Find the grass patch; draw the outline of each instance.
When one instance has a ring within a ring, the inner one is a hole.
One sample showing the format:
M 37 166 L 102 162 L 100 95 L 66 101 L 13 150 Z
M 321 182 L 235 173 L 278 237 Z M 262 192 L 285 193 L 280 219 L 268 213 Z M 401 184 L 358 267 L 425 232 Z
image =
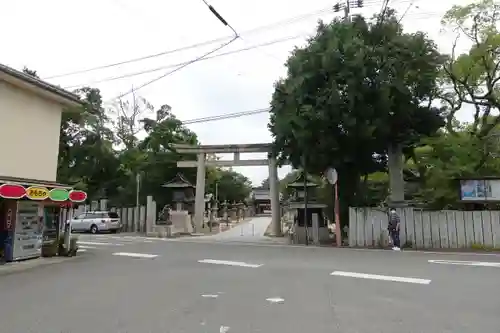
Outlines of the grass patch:
M 483 244 L 473 243 L 472 245 L 471 243 L 470 249 L 478 251 L 484 251 L 491 252 L 496 251 L 494 252 L 500 251 L 500 249 L 499 247 L 495 247 L 489 246 Z

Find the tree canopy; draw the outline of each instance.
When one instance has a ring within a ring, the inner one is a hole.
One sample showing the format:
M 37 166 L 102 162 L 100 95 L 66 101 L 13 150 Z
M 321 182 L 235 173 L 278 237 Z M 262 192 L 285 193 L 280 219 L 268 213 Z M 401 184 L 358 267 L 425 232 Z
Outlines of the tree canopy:
M 392 145 L 401 145 L 408 150 L 419 144 L 421 138 L 433 135 L 443 125 L 442 110 L 431 105 L 439 92 L 438 77 L 445 58 L 438 52 L 435 43 L 422 33 L 405 34 L 393 10 L 388 10 L 384 16 L 372 21 L 357 17 L 349 22 L 337 19 L 328 24 L 320 22 L 314 35 L 303 48 L 296 48 L 286 63 L 288 70 L 287 76 L 276 83 L 271 103 L 271 116 L 269 126 L 273 136 L 275 149 L 281 161 L 290 161 L 294 167 L 306 166 L 308 171 L 321 175 L 328 167 L 336 167 L 340 174 L 339 183 L 343 208 L 362 199 L 359 189 L 361 176 L 385 170 L 388 150 Z
M 310 38 L 306 47 L 295 49 L 287 62 L 288 76 L 277 82 L 271 104 L 272 109 L 269 127 L 274 137 L 276 149 L 282 160 L 288 160 L 295 166 L 301 166 L 305 155 L 309 171 L 322 172 L 331 166 L 353 165 L 361 174 L 376 171 L 382 161 L 375 154 L 385 154 L 388 142 L 403 143 L 407 146 L 413 145 L 423 136 L 431 135 L 443 124 L 440 110 L 429 105 L 439 92 L 436 80 L 444 58 L 437 52 L 435 44 L 422 33 L 405 34 L 393 11 L 389 11 L 384 18 L 372 23 L 359 16 L 351 22 L 336 20 L 328 24 L 320 22 L 315 36 Z
M 498 84 L 500 80 L 500 32 L 498 28 L 498 22 L 500 18 L 500 2 L 492 0 L 482 0 L 463 6 L 453 6 L 444 16 L 442 22 L 445 27 L 453 29 L 456 33 L 456 38 L 452 46 L 452 53 L 448 58 L 443 69 L 443 83 L 448 86 L 442 96 L 448 107 L 448 130 L 453 133 L 453 126 L 452 121 L 456 113 L 464 106 L 474 107 L 473 122 L 470 130 L 473 135 L 480 138 L 489 135 L 491 130 L 500 124 L 500 115 L 494 113 L 500 109 L 500 98 Z M 456 54 L 457 41 L 464 38 L 471 46 L 468 52 L 460 54 Z

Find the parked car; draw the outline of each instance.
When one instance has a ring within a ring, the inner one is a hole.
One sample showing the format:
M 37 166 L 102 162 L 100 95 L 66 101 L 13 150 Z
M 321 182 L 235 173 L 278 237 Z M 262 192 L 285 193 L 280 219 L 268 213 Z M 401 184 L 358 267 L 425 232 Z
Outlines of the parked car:
M 90 211 L 78 215 L 71 219 L 71 227 L 72 231 L 87 232 L 94 234 L 105 231 L 115 233 L 119 231 L 122 227 L 119 216 L 116 212 L 102 211 Z

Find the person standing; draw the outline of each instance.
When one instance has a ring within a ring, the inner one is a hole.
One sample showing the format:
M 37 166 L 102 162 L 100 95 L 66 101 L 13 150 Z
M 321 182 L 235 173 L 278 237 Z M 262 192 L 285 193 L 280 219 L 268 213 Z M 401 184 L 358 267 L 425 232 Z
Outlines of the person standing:
M 393 248 L 392 249 L 396 251 L 400 251 L 400 239 L 399 235 L 400 231 L 400 218 L 395 209 L 391 208 L 389 213 L 388 228 L 389 233 L 393 244 Z

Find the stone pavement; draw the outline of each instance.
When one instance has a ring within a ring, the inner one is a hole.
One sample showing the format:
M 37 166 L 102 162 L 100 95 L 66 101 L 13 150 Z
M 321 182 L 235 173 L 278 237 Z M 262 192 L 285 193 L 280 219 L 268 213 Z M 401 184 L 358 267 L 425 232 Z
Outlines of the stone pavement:
M 343 250 L 328 248 L 271 246 L 246 244 L 181 242 L 166 240 L 133 238 L 126 235 L 86 235 L 82 242 L 93 243 L 85 254 L 86 261 L 73 264 L 51 265 L 13 275 L 0 276 L 0 319 L 3 333 L 33 332 L 40 333 L 67 332 L 76 333 L 143 332 L 162 333 L 229 332 L 348 333 L 355 332 L 386 333 L 427 332 L 497 332 L 500 325 L 498 287 L 500 276 L 500 256 L 433 254 L 410 252 Z
M 230 229 L 217 234 L 204 236 L 190 237 L 183 237 L 182 240 L 216 241 L 219 242 L 265 242 L 270 238 L 264 235 L 271 221 L 271 217 L 267 216 L 255 217 L 247 221 L 238 224 Z

